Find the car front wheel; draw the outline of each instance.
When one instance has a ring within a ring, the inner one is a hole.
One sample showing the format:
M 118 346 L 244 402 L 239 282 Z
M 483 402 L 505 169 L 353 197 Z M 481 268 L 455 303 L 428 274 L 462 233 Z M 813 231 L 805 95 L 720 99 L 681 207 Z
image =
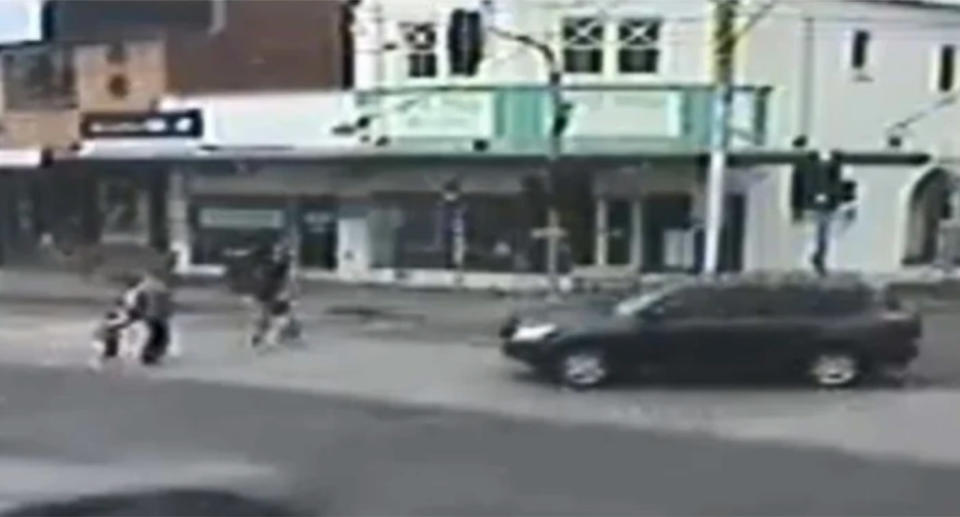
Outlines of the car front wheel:
M 562 355 L 558 363 L 558 372 L 559 379 L 563 384 L 576 389 L 587 389 L 599 386 L 609 380 L 611 374 L 611 370 L 606 356 L 602 351 L 594 349 L 576 349 L 567 352 Z
M 807 374 L 811 381 L 817 386 L 827 388 L 840 388 L 850 386 L 856 383 L 860 380 L 862 373 L 861 363 L 855 355 L 845 352 L 832 351 L 819 353 L 809 362 Z

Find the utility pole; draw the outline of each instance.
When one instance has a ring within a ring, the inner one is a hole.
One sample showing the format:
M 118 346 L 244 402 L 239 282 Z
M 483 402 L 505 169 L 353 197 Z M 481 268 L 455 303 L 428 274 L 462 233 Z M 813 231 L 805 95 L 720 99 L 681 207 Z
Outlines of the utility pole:
M 560 293 L 559 270 L 559 260 L 560 244 L 564 236 L 564 231 L 561 223 L 558 202 L 557 178 L 559 161 L 562 154 L 562 137 L 568 114 L 568 108 L 562 97 L 562 74 L 559 61 L 550 45 L 523 34 L 517 34 L 488 26 L 488 31 L 495 35 L 521 44 L 537 51 L 541 56 L 548 70 L 548 89 L 551 113 L 551 123 L 549 129 L 545 176 L 544 182 L 548 201 L 546 228 L 537 234 L 547 241 L 547 271 L 551 298 L 557 299 Z
M 735 52 L 738 41 L 758 23 L 773 11 L 782 0 L 770 0 L 750 15 L 741 28 L 736 27 L 739 14 L 740 0 L 714 0 L 713 72 L 714 78 L 713 107 L 707 199 L 706 237 L 703 273 L 712 274 L 718 272 L 724 215 L 726 175 L 730 140 L 730 122 L 734 95 Z
M 713 274 L 719 270 L 720 253 L 724 214 L 726 176 L 730 138 L 730 121 L 732 108 L 733 94 L 734 54 L 737 36 L 736 32 L 736 22 L 739 0 L 714 0 L 714 29 L 713 68 L 714 82 L 712 124 L 709 168 L 708 172 L 705 250 L 703 274 Z
M 549 280 L 550 292 L 553 297 L 558 296 L 560 290 L 559 279 L 559 258 L 560 244 L 563 234 L 559 211 L 557 205 L 558 191 L 556 183 L 557 170 L 560 156 L 562 152 L 562 134 L 560 118 L 564 116 L 563 111 L 561 73 L 552 52 L 549 52 L 550 57 L 545 57 L 545 61 L 549 64 L 549 91 L 552 120 L 549 137 L 547 167 L 547 191 L 548 195 L 547 224 L 547 269 Z

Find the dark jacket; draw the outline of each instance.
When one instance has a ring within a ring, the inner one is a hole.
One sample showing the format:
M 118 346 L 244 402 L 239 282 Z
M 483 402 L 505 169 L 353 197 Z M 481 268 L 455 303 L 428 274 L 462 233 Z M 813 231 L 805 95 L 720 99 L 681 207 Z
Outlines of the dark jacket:
M 153 321 L 167 320 L 171 317 L 173 309 L 172 305 L 172 296 L 170 290 L 166 284 L 159 280 L 154 278 L 147 278 L 137 287 L 138 291 L 137 298 L 137 312 L 144 320 Z
M 276 299 L 286 287 L 290 266 L 289 260 L 288 259 L 270 260 L 260 265 L 257 274 L 257 286 L 255 294 L 256 298 L 261 301 L 272 301 Z

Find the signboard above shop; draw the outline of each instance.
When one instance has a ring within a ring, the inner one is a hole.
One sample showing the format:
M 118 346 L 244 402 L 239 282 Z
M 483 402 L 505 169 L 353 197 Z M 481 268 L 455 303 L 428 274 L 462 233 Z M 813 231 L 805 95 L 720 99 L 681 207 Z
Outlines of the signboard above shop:
M 183 111 L 156 112 L 87 113 L 81 118 L 81 136 L 85 139 L 141 139 L 164 138 L 200 138 L 203 134 L 203 118 L 200 110 L 181 110 Z

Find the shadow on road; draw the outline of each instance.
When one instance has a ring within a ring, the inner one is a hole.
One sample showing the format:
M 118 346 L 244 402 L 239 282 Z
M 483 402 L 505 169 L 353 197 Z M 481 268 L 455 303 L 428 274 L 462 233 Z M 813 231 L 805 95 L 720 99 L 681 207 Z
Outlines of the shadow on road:
M 110 516 L 166 516 L 185 515 L 224 516 L 294 516 L 307 514 L 277 503 L 255 499 L 221 491 L 203 490 L 165 490 L 159 491 L 91 496 L 65 501 L 36 503 L 4 513 L 4 517 L 62 516 L 67 517 Z
M 908 391 L 956 389 L 960 388 L 960 384 L 944 379 L 921 375 L 912 375 L 905 379 L 878 377 L 865 380 L 855 387 L 832 390 L 813 387 L 801 380 L 787 376 L 765 375 L 744 375 L 717 373 L 658 372 L 621 376 L 599 389 L 606 392 L 626 393 L 653 390 L 660 392 L 744 392 L 755 391 L 793 393 L 828 391 L 846 391 L 880 393 L 886 392 L 897 393 Z M 507 376 L 509 381 L 535 387 L 542 387 L 559 389 L 559 385 L 545 374 L 538 373 L 534 370 L 521 368 L 509 372 Z

